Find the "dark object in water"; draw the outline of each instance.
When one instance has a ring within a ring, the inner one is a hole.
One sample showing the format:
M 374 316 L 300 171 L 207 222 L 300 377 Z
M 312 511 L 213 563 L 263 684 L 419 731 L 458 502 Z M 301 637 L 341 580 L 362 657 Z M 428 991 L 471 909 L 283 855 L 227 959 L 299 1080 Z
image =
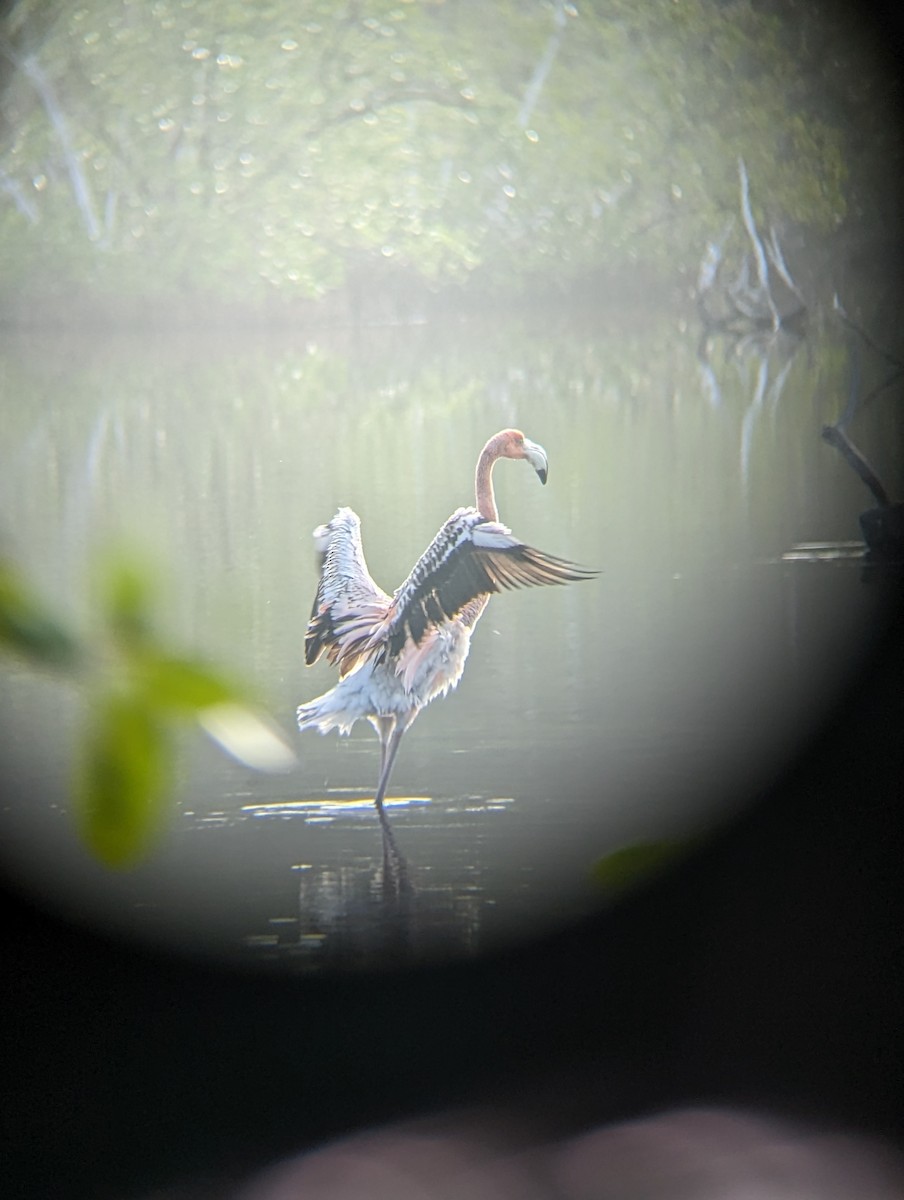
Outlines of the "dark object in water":
M 870 509 L 860 514 L 860 524 L 864 539 L 871 553 L 883 558 L 904 557 L 904 504 L 900 503 Z

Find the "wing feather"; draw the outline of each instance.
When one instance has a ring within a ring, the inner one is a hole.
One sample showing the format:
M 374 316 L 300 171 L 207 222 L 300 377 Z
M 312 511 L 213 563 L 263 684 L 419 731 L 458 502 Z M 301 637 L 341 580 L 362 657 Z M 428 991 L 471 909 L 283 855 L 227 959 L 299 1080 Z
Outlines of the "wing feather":
M 592 578 L 598 573 L 521 543 L 502 523 L 488 521 L 474 508 L 464 508 L 456 511 L 444 525 L 395 596 L 387 616 L 385 634 L 391 654 L 397 654 L 409 637 L 418 645 L 431 627 L 454 618 L 475 601 L 503 589 L 560 584 Z
M 304 642 L 305 660 L 308 665 L 315 663 L 325 650 L 330 663 L 339 665 L 340 675 L 347 675 L 361 659 L 360 647 L 385 621 L 392 599 L 375 582 L 369 573 L 363 551 L 359 518 L 351 508 L 340 508 L 330 522 L 315 529 L 313 537 L 321 560 L 321 573 Z
M 375 583 L 368 572 L 361 543 L 359 519 L 351 509 L 341 509 L 329 523 L 315 530 L 315 541 L 322 554 L 322 573 L 305 639 L 305 661 L 311 665 L 325 650 L 331 663 L 338 664 L 341 676 L 348 674 L 365 658 L 377 653 L 398 656 L 409 639 L 419 646 L 432 630 L 457 617 L 476 619 L 482 611 L 481 601 L 499 590 L 573 582 L 592 578 L 598 573 L 529 546 L 515 538 L 505 525 L 485 519 L 475 508 L 460 508 L 445 523 L 392 599 Z

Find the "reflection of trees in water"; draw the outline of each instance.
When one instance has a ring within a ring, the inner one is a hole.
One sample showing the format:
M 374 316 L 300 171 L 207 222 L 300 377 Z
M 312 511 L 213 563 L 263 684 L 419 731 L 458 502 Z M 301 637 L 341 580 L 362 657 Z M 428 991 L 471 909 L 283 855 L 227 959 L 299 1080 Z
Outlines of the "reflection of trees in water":
M 749 177 L 743 158 L 738 158 L 741 221 L 750 246 L 730 265 L 726 249 L 735 225 L 733 217 L 718 237 L 708 242 L 701 257 L 695 293 L 698 310 L 704 329 L 697 349 L 702 392 L 714 409 L 722 404 L 722 385 L 709 357 L 715 340 L 723 340 L 750 396 L 742 424 L 740 443 L 740 470 L 745 491 L 748 485 L 753 434 L 764 409 L 774 412 L 779 403 L 796 352 L 807 326 L 808 306 L 787 265 L 776 226 L 772 223 L 765 238 L 760 232 L 751 207 Z
M 822 440 L 833 446 L 875 499 L 876 507 L 860 513 L 860 526 L 871 558 L 898 560 L 904 551 L 904 503 L 895 503 L 870 461 L 853 439 L 849 431 L 857 416 L 900 382 L 904 373 L 904 362 L 849 316 L 836 295 L 833 308 L 835 318 L 847 331 L 850 362 L 850 389 L 839 419 L 821 427 Z M 714 346 L 721 342 L 725 353 L 723 361 L 732 365 L 749 398 L 742 422 L 740 441 L 740 471 L 745 490 L 748 484 L 754 432 L 764 413 L 772 414 L 779 407 L 792 364 L 804 339 L 804 331 L 793 322 L 790 329 L 781 322 L 734 320 L 707 323 L 697 349 L 701 390 L 712 408 L 721 408 L 724 384 L 711 357 Z M 861 386 L 861 346 L 865 346 L 890 367 L 876 384 L 865 390 Z
M 739 462 L 741 479 L 745 492 L 749 484 L 754 434 L 764 414 L 773 414 L 779 406 L 791 368 L 801 343 L 799 338 L 779 330 L 771 331 L 750 331 L 742 335 L 733 332 L 728 334 L 729 344 L 725 360 L 732 368 L 748 399 L 740 429 Z M 712 408 L 722 407 L 724 382 L 709 356 L 714 335 L 707 332 L 701 341 L 698 351 L 701 392 Z

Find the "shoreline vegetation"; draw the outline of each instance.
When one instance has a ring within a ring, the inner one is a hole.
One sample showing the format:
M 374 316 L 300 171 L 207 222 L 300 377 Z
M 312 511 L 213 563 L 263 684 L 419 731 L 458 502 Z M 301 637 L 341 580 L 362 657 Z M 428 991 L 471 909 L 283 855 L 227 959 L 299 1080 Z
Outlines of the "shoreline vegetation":
M 375 0 L 367 7 L 276 0 L 264 11 L 227 0 L 163 0 L 148 6 L 92 0 L 75 7 L 19 0 L 0 21 L 0 323 L 6 326 L 183 325 L 415 324 L 438 317 L 510 307 L 678 305 L 693 299 L 707 261 L 732 277 L 734 301 L 772 300 L 743 262 L 753 240 L 757 270 L 778 279 L 785 263 L 811 310 L 846 286 L 845 264 L 861 244 L 899 227 L 898 73 L 881 30 L 864 19 L 775 3 L 729 7 L 710 0 L 659 2 L 642 9 L 628 3 L 452 5 Z
M 318 298 L 278 295 L 246 301 L 188 285 L 179 290 L 123 293 L 90 285 L 38 277 L 14 289 L 0 287 L 0 332 L 103 328 L 129 330 L 220 328 L 260 332 L 309 328 L 421 326 L 438 322 L 495 319 L 502 315 L 563 314 L 578 320 L 646 318 L 662 314 L 699 324 L 701 291 L 693 269 L 665 272 L 649 264 L 635 263 L 618 268 L 600 269 L 567 280 L 553 274 L 539 275 L 515 282 L 498 282 L 477 276 L 463 283 L 427 281 L 412 272 L 377 264 L 373 272 L 359 271 L 353 279 Z M 851 311 L 861 311 L 856 294 L 867 309 L 897 310 L 904 245 L 875 224 L 863 223 L 821 238 L 798 239 L 798 249 L 788 255 L 813 317 L 831 312 L 835 295 L 842 292 Z

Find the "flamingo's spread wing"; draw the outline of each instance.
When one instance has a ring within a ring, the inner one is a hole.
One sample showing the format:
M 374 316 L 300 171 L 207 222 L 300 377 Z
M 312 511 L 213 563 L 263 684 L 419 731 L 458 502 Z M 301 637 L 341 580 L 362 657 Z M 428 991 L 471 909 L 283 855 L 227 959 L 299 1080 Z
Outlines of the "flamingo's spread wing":
M 408 637 L 418 645 L 430 629 L 457 616 L 481 597 L 509 588 L 565 583 L 593 577 L 596 573 L 522 543 L 502 524 L 487 520 L 475 508 L 460 508 L 447 520 L 394 597 L 381 638 L 387 638 L 390 654 L 398 654 Z
M 321 574 L 305 638 L 305 662 L 313 665 L 325 650 L 330 662 L 339 665 L 340 674 L 345 675 L 355 668 L 362 655 L 361 646 L 385 620 L 392 599 L 373 581 L 367 568 L 361 541 L 360 519 L 351 508 L 340 508 L 331 520 L 314 531 L 315 544 L 321 556 Z

